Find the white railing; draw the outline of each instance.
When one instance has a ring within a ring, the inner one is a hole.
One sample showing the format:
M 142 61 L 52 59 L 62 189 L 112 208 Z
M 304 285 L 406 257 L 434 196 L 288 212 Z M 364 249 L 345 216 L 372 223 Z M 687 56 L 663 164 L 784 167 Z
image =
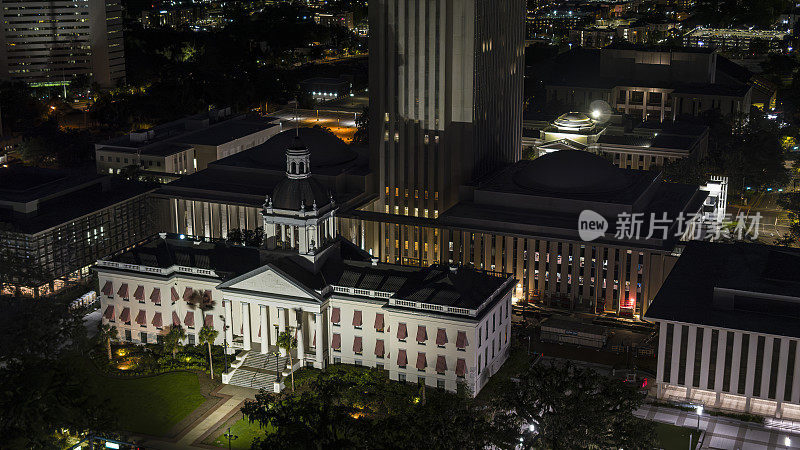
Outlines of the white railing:
M 392 297 L 393 293 L 380 291 L 361 289 L 349 287 L 337 286 L 333 285 L 332 288 L 333 292 L 338 293 L 357 296 L 375 298 L 381 298 L 388 299 Z
M 193 274 L 216 278 L 217 276 L 214 270 L 174 265 L 167 268 L 162 268 L 138 265 L 105 260 L 97 260 L 96 265 L 100 267 L 106 267 L 139 272 L 157 274 L 166 276 L 176 272 Z
M 452 314 L 462 315 L 474 317 L 477 315 L 478 311 L 467 308 L 462 308 L 431 304 L 398 299 L 390 299 L 390 305 L 410 308 L 422 310 L 444 312 Z

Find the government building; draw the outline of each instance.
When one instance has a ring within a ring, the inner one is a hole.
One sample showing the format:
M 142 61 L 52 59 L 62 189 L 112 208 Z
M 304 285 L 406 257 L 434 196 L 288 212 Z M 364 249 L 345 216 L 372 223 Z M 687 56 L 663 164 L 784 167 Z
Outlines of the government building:
M 645 315 L 646 319 L 656 322 L 659 329 L 658 340 L 657 396 L 661 399 L 679 402 L 690 402 L 736 413 L 744 412 L 793 420 L 800 419 L 800 303 L 800 250 L 744 243 L 726 244 L 712 244 L 704 242 L 690 242 Z
M 336 234 L 338 205 L 328 190 L 311 175 L 311 153 L 297 136 L 286 151 L 285 175 L 264 201 L 260 212 L 265 243 L 260 247 L 231 244 L 218 240 L 162 234 L 136 247 L 97 262 L 103 322 L 116 326 L 122 340 L 139 343 L 159 342 L 170 326 L 185 327 L 188 345 L 198 344 L 197 335 L 204 325 L 221 330 L 217 342 L 239 352 L 230 370 L 223 374 L 223 382 L 277 392 L 282 389 L 285 374 L 304 366 L 323 368 L 332 363 L 345 363 L 385 369 L 393 380 L 416 382 L 454 391 L 462 384 L 476 395 L 507 358 L 510 341 L 510 312 L 515 280 L 473 268 L 438 265 L 422 268 L 383 263 Z M 275 346 L 278 334 L 288 329 L 297 339 L 297 348 L 292 350 L 294 365 L 287 366 L 287 352 Z

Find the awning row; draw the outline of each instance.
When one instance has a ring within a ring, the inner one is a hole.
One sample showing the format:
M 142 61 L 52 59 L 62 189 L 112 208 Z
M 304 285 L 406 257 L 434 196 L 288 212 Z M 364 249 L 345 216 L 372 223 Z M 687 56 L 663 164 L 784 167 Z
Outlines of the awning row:
M 445 355 L 437 355 L 436 366 L 437 373 L 444 373 L 448 369 Z M 427 358 L 425 352 L 419 352 L 417 357 L 416 368 L 424 371 L 427 367 Z M 385 341 L 381 339 L 377 339 L 375 346 L 375 355 L 379 357 L 389 356 L 385 354 Z M 398 349 L 397 364 L 401 367 L 406 367 L 408 362 L 406 349 Z M 466 368 L 466 363 L 464 358 L 457 358 L 456 365 L 456 374 L 459 376 L 464 376 Z M 353 343 L 353 351 L 358 354 L 363 353 L 363 338 L 355 335 Z M 333 333 L 331 347 L 335 350 L 341 350 L 341 333 Z
M 185 316 L 182 323 L 177 312 L 172 311 L 172 326 L 180 326 L 183 324 L 192 329 L 195 325 L 195 313 L 192 311 L 188 311 Z M 124 307 L 118 319 L 123 323 L 127 323 L 131 321 L 131 315 L 130 308 Z M 108 322 L 114 320 L 115 314 L 115 310 L 114 305 L 108 305 L 103 316 Z M 145 326 L 147 322 L 146 316 L 147 314 L 145 310 L 139 310 L 135 322 L 140 325 Z M 156 312 L 153 316 L 152 324 L 156 327 L 162 327 L 163 323 L 162 317 L 162 313 Z M 206 314 L 204 318 L 204 326 L 213 327 L 213 314 Z
M 161 293 L 160 288 L 153 288 L 149 297 L 152 302 L 159 305 L 161 304 Z M 133 294 L 134 299 L 144 302 L 145 294 L 145 287 L 142 285 L 138 285 Z M 112 281 L 106 281 L 101 291 L 105 295 L 110 297 L 113 296 L 113 285 Z M 119 288 L 117 292 L 118 296 L 125 299 L 129 298 L 129 291 L 127 283 L 123 283 Z M 171 287 L 171 301 L 174 303 L 181 299 L 181 297 L 175 287 Z M 186 287 L 184 291 L 183 298 L 186 301 L 190 301 L 194 291 L 191 287 Z M 210 301 L 212 296 L 211 290 L 204 290 L 202 295 Z
M 468 346 L 467 336 L 465 331 L 458 331 L 456 341 L 456 347 L 463 350 Z M 449 342 L 446 329 L 438 328 L 436 338 L 436 345 L 443 346 Z M 381 331 L 385 330 L 385 321 L 383 313 L 375 313 L 374 329 Z M 399 340 L 403 341 L 408 338 L 407 323 L 399 323 L 396 336 Z M 419 325 L 417 330 L 416 341 L 422 343 L 428 340 L 427 328 L 423 325 Z M 354 310 L 353 317 L 352 326 L 359 328 L 363 326 L 363 315 L 361 310 Z M 333 307 L 331 313 L 331 323 L 336 324 L 341 324 L 341 309 L 338 307 Z

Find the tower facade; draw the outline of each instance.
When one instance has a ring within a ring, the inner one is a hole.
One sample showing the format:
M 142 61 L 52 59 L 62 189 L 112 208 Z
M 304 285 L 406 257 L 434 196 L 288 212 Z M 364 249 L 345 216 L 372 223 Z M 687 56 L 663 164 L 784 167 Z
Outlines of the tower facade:
M 111 87 L 125 78 L 125 64 L 123 34 L 122 7 L 120 0 L 57 0 L 41 1 L 19 0 L 3 0 L 0 4 L 0 79 L 20 80 L 31 83 L 63 83 L 78 75 L 87 75 L 103 87 Z
M 375 206 L 375 212 L 433 218 L 457 202 L 459 186 L 483 175 L 504 164 L 518 161 L 521 153 L 525 0 L 376 0 L 370 3 L 370 142 L 373 170 L 377 176 L 380 201 Z

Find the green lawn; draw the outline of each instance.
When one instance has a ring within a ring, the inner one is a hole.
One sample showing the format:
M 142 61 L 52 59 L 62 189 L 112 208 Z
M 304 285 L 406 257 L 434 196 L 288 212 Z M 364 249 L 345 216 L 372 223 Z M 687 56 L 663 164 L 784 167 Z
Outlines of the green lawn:
M 158 436 L 163 435 L 205 401 L 201 393 L 197 374 L 186 372 L 174 372 L 151 377 L 127 379 L 98 376 L 97 380 L 102 392 L 108 395 L 110 403 L 116 409 L 120 428 L 126 431 Z
M 256 422 L 251 423 L 246 419 L 240 419 L 232 425 L 230 430 L 231 434 L 238 437 L 231 441 L 231 449 L 250 449 L 254 438 L 265 436 L 265 430 Z M 214 440 L 212 444 L 219 447 L 228 447 L 228 441 L 224 434 L 227 433 L 227 428 L 224 428 L 219 431 L 219 436 Z
M 695 429 L 683 427 L 662 423 L 656 423 L 655 428 L 660 448 L 667 450 L 684 450 L 689 448 L 689 436 L 692 435 L 692 449 L 696 448 L 699 438 L 699 432 Z

